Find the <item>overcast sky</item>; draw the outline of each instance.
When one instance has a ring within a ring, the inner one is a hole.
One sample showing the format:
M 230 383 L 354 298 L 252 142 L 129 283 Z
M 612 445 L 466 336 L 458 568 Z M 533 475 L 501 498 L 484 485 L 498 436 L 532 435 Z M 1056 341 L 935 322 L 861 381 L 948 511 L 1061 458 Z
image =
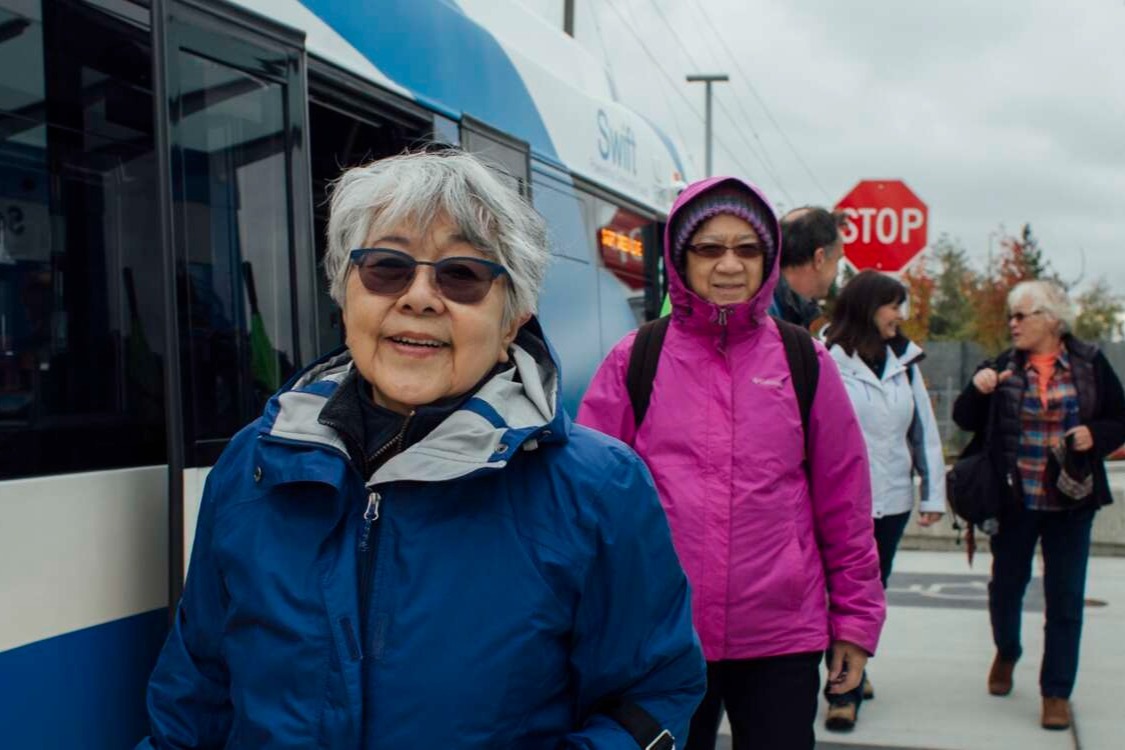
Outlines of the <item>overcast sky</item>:
M 703 167 L 703 85 L 682 82 L 688 72 L 728 73 L 731 83 L 715 84 L 715 172 L 747 176 L 783 207 L 810 203 L 832 206 L 862 178 L 902 178 L 929 207 L 930 243 L 946 231 L 983 263 L 992 236 L 995 250 L 1001 228 L 1014 235 L 1028 221 L 1052 264 L 1065 280 L 1077 279 L 1085 266 L 1084 284 L 1104 275 L 1119 293 L 1125 293 L 1125 0 L 973 0 L 846 0 L 576 0 L 576 38 L 608 66 L 622 102 L 647 115 L 684 143 L 700 175 Z M 561 27 L 563 0 L 522 0 L 526 5 Z M 638 40 L 660 61 L 661 74 Z

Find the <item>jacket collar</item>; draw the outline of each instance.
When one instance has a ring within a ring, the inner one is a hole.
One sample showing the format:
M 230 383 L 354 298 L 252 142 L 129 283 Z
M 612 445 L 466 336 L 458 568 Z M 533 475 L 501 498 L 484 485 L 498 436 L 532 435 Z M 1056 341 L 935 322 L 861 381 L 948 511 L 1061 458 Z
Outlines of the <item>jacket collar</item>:
M 1073 365 L 1073 359 L 1077 358 L 1088 363 L 1092 362 L 1100 351 L 1099 346 L 1095 343 L 1082 340 L 1069 333 L 1062 336 L 1062 348 L 1066 351 L 1068 358 L 1068 364 Z M 999 367 L 1003 367 L 1013 363 L 1016 369 L 1023 370 L 1026 366 L 1028 359 L 1026 352 L 1012 347 L 1001 353 L 994 362 Z
M 367 481 L 370 485 L 398 481 L 444 481 L 504 467 L 519 450 L 533 450 L 541 443 L 566 441 L 571 423 L 560 403 L 561 383 L 554 353 L 543 337 L 537 320 L 533 319 L 521 329 L 510 350 L 512 366 L 494 375 L 470 398 L 413 445 L 381 465 Z M 269 401 L 258 429 L 262 440 L 319 447 L 350 458 L 347 442 L 336 429 L 319 421 L 321 412 L 355 367 L 348 352 L 338 350 L 306 368 Z
M 814 301 L 804 297 L 793 290 L 782 272 L 779 276 L 773 297 L 778 303 L 778 315 L 784 320 L 808 328 L 821 314 L 820 306 Z
M 779 277 L 779 265 L 782 248 L 780 230 L 774 209 L 761 191 L 750 183 L 734 177 L 716 177 L 693 184 L 678 197 L 669 215 L 667 227 L 673 226 L 675 217 L 684 207 L 702 194 L 716 188 L 733 183 L 754 194 L 767 209 L 774 226 L 775 251 L 772 255 L 771 268 L 767 269 L 763 283 L 749 301 L 732 305 L 720 306 L 708 301 L 689 289 L 672 261 L 671 232 L 666 230 L 664 234 L 664 255 L 669 281 L 669 297 L 672 304 L 672 318 L 681 326 L 706 334 L 727 334 L 729 338 L 736 338 L 758 328 L 767 315 Z
M 1070 370 L 1071 366 L 1069 353 L 1067 344 L 1064 340 L 1056 356 L 1056 362 L 1057 366 L 1065 370 Z M 1026 371 L 1032 369 L 1033 365 L 1031 356 L 1025 354 L 1023 358 L 1022 368 Z
M 906 371 L 909 367 L 919 363 L 925 356 L 924 351 L 914 342 L 906 340 L 905 346 L 887 346 L 887 358 L 882 377 L 878 378 L 856 351 L 849 355 L 839 344 L 833 345 L 830 351 L 842 374 L 866 382 L 877 387 L 882 387 L 883 383 Z

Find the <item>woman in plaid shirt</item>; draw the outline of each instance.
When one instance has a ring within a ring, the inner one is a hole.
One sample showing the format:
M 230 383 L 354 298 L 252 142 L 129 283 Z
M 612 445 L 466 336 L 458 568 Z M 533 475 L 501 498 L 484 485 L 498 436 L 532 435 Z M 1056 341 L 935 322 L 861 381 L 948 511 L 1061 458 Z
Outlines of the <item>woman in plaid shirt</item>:
M 1012 492 L 1001 514 L 998 532 L 991 539 L 993 562 L 988 604 L 997 652 L 988 677 L 989 693 L 1001 696 L 1011 693 L 1013 668 L 1021 654 L 1020 627 L 1023 595 L 1030 579 L 1036 542 L 1042 541 L 1046 603 L 1045 645 L 1040 674 L 1040 690 L 1043 698 L 1042 727 L 1049 729 L 1067 729 L 1071 722 L 1069 698 L 1076 678 L 1092 521 L 1097 508 L 1112 502 L 1103 459 L 1125 442 L 1125 397 L 1118 377 L 1096 345 L 1079 340 L 1070 333 L 1076 313 L 1061 287 L 1045 280 L 1018 284 L 1008 296 L 1009 322 L 1013 348 L 981 366 L 954 405 L 953 418 L 961 428 L 975 432 L 988 428 L 1000 466 L 996 467 Z

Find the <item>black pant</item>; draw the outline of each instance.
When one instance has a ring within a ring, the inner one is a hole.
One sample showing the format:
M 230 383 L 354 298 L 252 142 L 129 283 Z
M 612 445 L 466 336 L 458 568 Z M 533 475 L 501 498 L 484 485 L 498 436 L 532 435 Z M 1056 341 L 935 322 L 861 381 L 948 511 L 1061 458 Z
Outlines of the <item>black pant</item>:
M 911 513 L 908 511 L 904 513 L 888 515 L 874 519 L 875 538 L 879 557 L 882 585 L 885 590 L 892 571 L 893 562 L 897 549 L 909 520 Z
M 1069 698 L 1076 678 L 1083 617 L 1084 595 L 1094 509 L 1088 507 L 1083 509 L 1054 511 L 1019 510 L 1006 517 L 990 542 L 993 556 L 992 577 L 989 586 L 989 605 L 994 641 L 1001 659 L 1014 662 L 1022 655 L 1020 632 L 1023 597 L 1031 576 L 1036 542 L 1041 541 L 1044 560 L 1044 590 L 1046 602 L 1045 645 L 1040 674 L 1040 687 L 1042 696 Z
M 707 662 L 707 691 L 692 720 L 685 750 L 714 750 L 724 705 L 731 724 L 734 750 L 813 750 L 815 742 L 814 728 L 820 680 L 820 652 L 811 652 L 759 659 Z
M 904 513 L 888 515 L 874 519 L 874 532 L 879 558 L 882 585 L 885 590 L 892 571 L 893 560 L 911 514 L 909 511 Z M 825 688 L 825 695 L 831 704 L 856 704 L 857 710 L 863 699 L 863 679 L 855 689 L 845 694 L 829 694 Z M 826 659 L 830 665 L 831 649 L 826 653 Z

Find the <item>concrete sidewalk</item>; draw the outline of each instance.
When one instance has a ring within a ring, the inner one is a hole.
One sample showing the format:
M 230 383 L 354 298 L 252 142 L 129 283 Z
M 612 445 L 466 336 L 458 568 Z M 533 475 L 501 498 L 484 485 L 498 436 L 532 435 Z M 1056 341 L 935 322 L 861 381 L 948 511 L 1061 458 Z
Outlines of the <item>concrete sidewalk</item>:
M 979 554 L 970 570 L 963 554 L 900 550 L 888 591 L 889 613 L 877 657 L 868 664 L 877 698 L 863 704 L 855 731 L 845 734 L 823 730 L 824 706 L 817 721 L 818 750 L 857 750 L 861 748 L 947 750 L 1119 750 L 1125 747 L 1125 712 L 1118 681 L 1125 671 L 1125 558 L 1093 557 L 1090 562 L 1080 667 L 1073 703 L 1076 727 L 1070 732 L 1050 732 L 1040 728 L 1039 664 L 1043 642 L 1043 606 L 1038 564 L 1025 604 L 1023 635 L 1024 657 L 1016 668 L 1014 693 L 1001 699 L 987 694 L 986 677 L 994 652 L 988 623 L 986 581 L 992 558 Z M 724 723 L 718 748 L 730 748 L 729 727 Z

